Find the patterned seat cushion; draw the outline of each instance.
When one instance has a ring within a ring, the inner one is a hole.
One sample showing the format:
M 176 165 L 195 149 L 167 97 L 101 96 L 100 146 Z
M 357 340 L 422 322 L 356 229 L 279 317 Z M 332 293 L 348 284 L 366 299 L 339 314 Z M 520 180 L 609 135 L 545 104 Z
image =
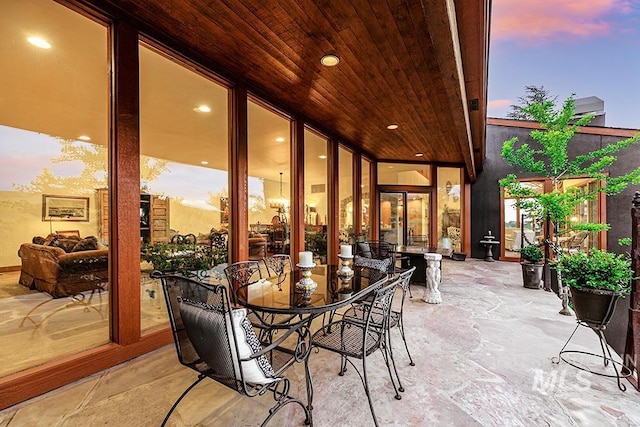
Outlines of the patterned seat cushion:
M 369 258 L 357 255 L 354 258 L 354 266 L 359 267 L 364 267 L 377 270 L 384 272 L 388 271 L 391 265 L 392 260 L 391 258 L 377 259 Z

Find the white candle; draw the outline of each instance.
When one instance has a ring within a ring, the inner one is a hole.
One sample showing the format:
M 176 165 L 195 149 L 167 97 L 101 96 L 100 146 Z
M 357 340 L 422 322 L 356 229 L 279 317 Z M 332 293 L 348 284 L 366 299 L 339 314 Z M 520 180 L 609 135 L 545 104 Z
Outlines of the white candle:
M 350 245 L 341 245 L 340 247 L 341 251 L 340 252 L 341 256 L 346 257 L 351 257 L 352 255 L 352 246 Z
M 313 256 L 312 252 L 306 251 L 308 252 L 299 252 L 299 264 L 303 266 L 308 266 L 312 265 Z

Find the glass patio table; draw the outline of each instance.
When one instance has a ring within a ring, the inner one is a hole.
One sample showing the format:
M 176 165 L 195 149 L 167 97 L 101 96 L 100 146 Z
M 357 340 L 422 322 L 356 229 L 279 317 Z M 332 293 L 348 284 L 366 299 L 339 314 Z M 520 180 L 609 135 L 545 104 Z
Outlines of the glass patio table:
M 311 278 L 318 284 L 317 289 L 308 296 L 294 286 L 302 277 L 300 270 L 296 270 L 240 287 L 235 290 L 236 303 L 251 310 L 250 320 L 260 331 L 260 340 L 267 344 L 279 336 L 278 331 L 296 328 L 297 339 L 293 345 L 278 347 L 281 351 L 291 353 L 295 362 L 303 363 L 307 361 L 311 353 L 312 321 L 326 314 L 332 317 L 336 310 L 362 299 L 385 283 L 389 276 L 384 272 L 367 268 L 354 267 L 354 276 L 344 285 L 337 275 L 338 265 L 317 266 L 312 272 Z M 308 363 L 305 363 L 305 379 L 307 392 L 307 406 L 310 416 L 310 425 L 313 425 L 312 405 L 313 397 L 313 385 Z

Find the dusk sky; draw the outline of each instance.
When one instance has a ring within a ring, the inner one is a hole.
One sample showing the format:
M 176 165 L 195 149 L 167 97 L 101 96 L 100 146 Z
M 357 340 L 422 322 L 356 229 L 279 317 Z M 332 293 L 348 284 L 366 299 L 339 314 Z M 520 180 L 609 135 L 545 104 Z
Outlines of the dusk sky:
M 491 38 L 489 72 L 488 117 L 505 117 L 511 104 L 517 104 L 517 98 L 524 95 L 524 89 L 526 85 L 543 86 L 561 102 L 573 93 L 576 98 L 596 96 L 604 100 L 606 116 L 606 126 L 640 129 L 640 0 L 492 0 Z

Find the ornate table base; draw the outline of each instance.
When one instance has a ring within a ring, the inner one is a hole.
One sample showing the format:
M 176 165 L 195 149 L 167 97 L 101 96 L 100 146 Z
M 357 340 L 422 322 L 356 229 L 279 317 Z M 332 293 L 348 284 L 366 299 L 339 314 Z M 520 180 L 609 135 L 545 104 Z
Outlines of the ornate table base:
M 438 304 L 442 302 L 441 295 L 438 288 L 441 280 L 441 265 L 442 255 L 435 253 L 426 253 L 424 256 L 427 262 L 427 269 L 426 273 L 427 279 L 427 286 L 425 291 L 424 300 L 425 302 L 433 304 Z

